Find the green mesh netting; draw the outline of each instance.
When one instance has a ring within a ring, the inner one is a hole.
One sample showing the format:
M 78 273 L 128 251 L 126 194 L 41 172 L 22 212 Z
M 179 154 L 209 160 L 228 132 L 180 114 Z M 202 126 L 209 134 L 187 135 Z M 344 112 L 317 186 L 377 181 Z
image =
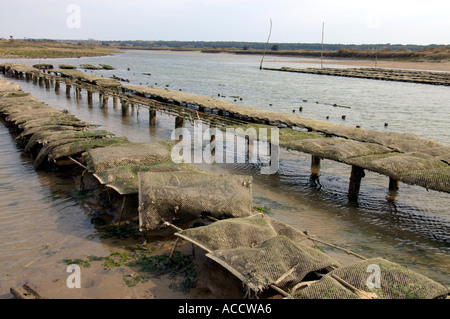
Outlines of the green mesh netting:
M 362 298 L 401 299 L 428 299 L 444 297 L 449 293 L 448 289 L 442 285 L 420 274 L 395 263 L 379 258 L 373 258 L 338 268 L 325 275 L 321 280 L 303 289 L 299 289 L 293 293 L 294 298 L 321 299 Z M 379 268 L 379 287 L 376 286 L 376 279 L 372 276 L 375 274 L 374 267 Z M 375 286 L 369 287 L 368 281 Z
M 94 149 L 87 152 L 85 159 L 90 172 L 98 173 L 112 168 L 130 165 L 141 165 L 171 161 L 171 150 L 173 146 L 172 142 L 164 142 L 134 143 L 129 143 L 122 145 L 117 145 L 97 150 Z
M 285 289 L 292 287 L 302 281 L 307 274 L 325 269 L 331 266 L 339 266 L 338 262 L 316 249 L 298 244 L 287 237 L 282 235 L 278 235 L 267 240 L 255 247 L 247 247 L 224 250 L 217 250 L 207 254 L 206 256 L 217 262 L 234 274 L 251 289 L 258 293 L 268 288 L 272 283 L 280 288 Z M 241 234 L 240 238 L 248 235 L 246 234 Z
M 178 224 L 188 222 L 205 216 L 211 216 L 218 219 L 247 216 L 251 215 L 252 195 L 252 176 L 213 174 L 199 171 L 193 172 L 181 171 L 179 172 L 139 172 L 139 217 L 141 230 L 154 230 L 164 227 L 164 222 Z

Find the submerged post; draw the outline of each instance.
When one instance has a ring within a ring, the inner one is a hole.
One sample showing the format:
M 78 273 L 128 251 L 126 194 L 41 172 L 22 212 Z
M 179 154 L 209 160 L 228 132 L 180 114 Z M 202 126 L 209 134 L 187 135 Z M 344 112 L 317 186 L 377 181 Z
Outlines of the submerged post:
M 123 116 L 127 116 L 129 113 L 128 105 L 128 101 L 124 99 L 121 99 L 121 103 L 122 113 Z
M 105 95 L 103 95 L 102 106 L 102 108 L 106 109 L 108 105 L 108 102 L 109 96 Z
M 185 122 L 184 117 L 176 116 L 175 119 L 175 129 L 178 128 L 180 128 L 185 126 Z
M 87 93 L 88 105 L 91 106 L 93 102 L 92 95 L 92 91 L 88 90 Z
M 149 109 L 149 125 L 153 127 L 154 126 L 156 125 L 156 110 L 154 109 Z
M 352 165 L 349 188 L 348 193 L 348 197 L 349 201 L 354 202 L 358 200 L 360 188 L 361 181 L 362 179 L 365 175 L 364 169 L 358 166 Z
M 113 108 L 116 109 L 117 107 L 117 95 L 114 94 L 113 97 Z
M 313 155 L 311 158 L 311 166 L 310 185 L 312 186 L 316 186 L 320 171 L 321 158 L 319 156 Z
M 59 93 L 60 89 L 60 83 L 58 79 L 55 79 L 55 92 L 58 93 Z
M 391 177 L 389 177 L 389 190 L 398 190 L 399 188 L 399 181 Z
M 71 86 L 70 84 L 66 82 L 66 95 L 69 99 L 70 98 L 70 94 Z

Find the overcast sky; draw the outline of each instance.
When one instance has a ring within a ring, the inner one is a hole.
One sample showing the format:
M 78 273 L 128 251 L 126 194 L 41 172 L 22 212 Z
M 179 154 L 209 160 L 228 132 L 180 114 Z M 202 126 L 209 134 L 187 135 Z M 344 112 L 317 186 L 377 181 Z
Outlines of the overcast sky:
M 0 37 L 29 38 L 120 40 L 177 40 L 200 41 L 233 41 L 266 42 L 272 18 L 273 26 L 270 42 L 275 43 L 287 42 L 294 43 L 321 43 L 322 23 L 325 23 L 324 43 L 356 44 L 377 43 L 410 44 L 450 44 L 450 1 L 446 0 L 409 1 L 405 0 L 378 0 L 372 1 L 350 0 L 188 0 L 46 0 L 0 0 Z

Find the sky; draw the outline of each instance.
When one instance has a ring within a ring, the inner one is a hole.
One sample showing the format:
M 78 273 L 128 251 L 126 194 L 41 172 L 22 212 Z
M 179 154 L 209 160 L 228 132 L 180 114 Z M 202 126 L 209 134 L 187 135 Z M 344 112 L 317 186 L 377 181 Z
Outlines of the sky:
M 322 39 L 322 26 L 324 23 L 324 43 L 345 44 L 371 44 L 380 43 L 403 44 L 450 44 L 450 0 L 429 0 L 425 1 L 403 0 L 378 0 L 372 1 L 352 0 L 175 0 L 15 0 L 0 0 L 0 38 L 8 38 L 12 35 L 15 39 L 32 38 L 65 39 L 127 40 L 227 41 L 266 42 L 272 20 L 271 43 L 320 43 Z

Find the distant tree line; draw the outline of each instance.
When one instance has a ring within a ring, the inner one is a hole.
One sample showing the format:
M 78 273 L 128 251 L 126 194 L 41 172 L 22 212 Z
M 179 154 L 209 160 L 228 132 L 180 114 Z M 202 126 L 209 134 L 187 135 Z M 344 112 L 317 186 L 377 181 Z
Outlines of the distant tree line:
M 230 48 L 248 50 L 261 50 L 265 48 L 266 44 L 261 42 L 247 42 L 225 41 L 141 41 L 103 41 L 103 43 L 120 46 L 151 47 L 162 47 L 175 48 L 179 47 L 196 49 L 207 48 L 221 49 Z M 406 44 L 408 45 L 387 43 L 385 44 L 324 44 L 324 50 L 333 51 L 343 48 L 347 49 L 370 50 L 379 50 L 386 48 L 393 50 L 412 50 L 410 51 L 421 50 L 427 48 L 433 48 L 446 46 L 436 44 L 424 45 Z M 272 43 L 267 47 L 273 51 L 290 50 L 321 50 L 322 44 L 320 43 Z
M 266 48 L 266 43 L 260 42 L 219 41 L 166 41 L 162 40 L 156 41 L 134 40 L 108 41 L 100 41 L 92 39 L 84 40 L 62 40 L 40 39 L 25 39 L 28 41 L 55 41 L 68 42 L 80 44 L 94 44 L 106 46 L 140 47 L 143 48 L 147 47 L 160 48 L 175 48 L 198 49 L 208 48 L 213 49 L 231 49 L 254 50 L 262 50 Z M 397 51 L 412 51 L 421 50 L 429 48 L 435 48 L 444 47 L 447 45 L 432 44 L 428 45 L 406 44 L 396 44 L 387 43 L 383 44 L 324 44 L 323 47 L 325 51 L 336 51 L 343 48 L 349 50 L 353 49 L 362 50 L 378 50 L 387 49 Z M 307 50 L 319 51 L 323 48 L 321 43 L 270 43 L 267 49 L 272 51 Z

